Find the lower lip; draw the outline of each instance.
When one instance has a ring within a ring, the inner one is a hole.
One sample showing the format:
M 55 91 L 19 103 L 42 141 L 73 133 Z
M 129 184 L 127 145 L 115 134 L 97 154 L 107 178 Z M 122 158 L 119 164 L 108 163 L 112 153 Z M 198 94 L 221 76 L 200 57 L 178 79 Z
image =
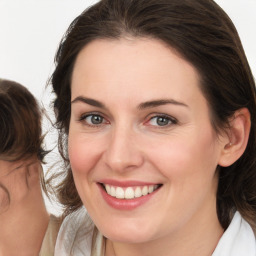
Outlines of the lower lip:
M 144 204 L 150 200 L 158 191 L 160 189 L 158 189 L 153 192 L 149 194 L 138 198 L 130 199 L 118 199 L 109 195 L 102 186 L 103 185 L 98 184 L 99 187 L 102 195 L 107 204 L 113 208 L 120 210 L 132 210 Z

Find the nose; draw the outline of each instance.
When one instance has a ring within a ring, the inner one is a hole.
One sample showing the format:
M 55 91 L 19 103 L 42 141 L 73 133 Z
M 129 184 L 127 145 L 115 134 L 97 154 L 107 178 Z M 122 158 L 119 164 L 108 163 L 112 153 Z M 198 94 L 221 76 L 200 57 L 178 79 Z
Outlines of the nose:
M 143 164 L 144 158 L 143 153 L 139 144 L 139 138 L 138 140 L 139 135 L 129 127 L 117 127 L 111 131 L 111 134 L 107 148 L 104 154 L 104 158 L 106 165 L 114 171 L 123 172 L 129 170 L 133 170 L 139 167 Z

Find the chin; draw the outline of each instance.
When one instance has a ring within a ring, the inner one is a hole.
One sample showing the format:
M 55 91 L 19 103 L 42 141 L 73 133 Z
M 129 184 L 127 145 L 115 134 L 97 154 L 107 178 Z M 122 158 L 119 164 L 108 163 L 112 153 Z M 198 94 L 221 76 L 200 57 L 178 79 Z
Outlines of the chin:
M 105 237 L 114 242 L 123 243 L 135 244 L 136 243 L 144 243 L 151 240 L 150 238 L 142 234 L 134 234 L 122 233 L 118 232 L 120 233 L 112 233 L 108 235 L 108 234 L 105 235 L 103 234 Z
M 126 225 L 114 224 L 116 225 L 105 226 L 99 229 L 102 234 L 111 241 L 123 243 L 144 243 L 153 239 L 153 235 L 152 228 L 150 232 L 147 228 L 146 228 L 141 225 L 128 224 Z

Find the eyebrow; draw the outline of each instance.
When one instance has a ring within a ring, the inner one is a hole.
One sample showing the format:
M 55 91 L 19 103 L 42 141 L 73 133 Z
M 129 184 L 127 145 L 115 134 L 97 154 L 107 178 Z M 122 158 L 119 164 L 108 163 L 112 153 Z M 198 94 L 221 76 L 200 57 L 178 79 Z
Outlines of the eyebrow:
M 163 105 L 171 104 L 179 106 L 188 107 L 188 105 L 184 103 L 177 101 L 173 99 L 157 99 L 159 100 L 155 100 L 144 102 L 138 105 L 138 109 L 140 110 L 157 107 Z M 89 98 L 81 96 L 77 96 L 72 102 L 71 100 L 71 104 L 78 102 L 82 102 L 87 104 L 93 106 L 105 109 L 107 109 L 105 105 L 99 101 Z
M 171 104 L 179 106 L 188 107 L 188 105 L 184 103 L 176 101 L 177 100 L 171 99 L 158 99 L 160 100 L 155 100 L 149 101 L 139 104 L 138 109 L 142 110 L 144 109 L 157 107 L 163 105 Z
M 76 97 L 72 102 L 71 100 L 71 104 L 74 103 L 78 102 L 82 102 L 87 104 L 93 106 L 101 108 L 106 109 L 105 105 L 102 103 L 96 100 L 89 98 L 81 96 Z

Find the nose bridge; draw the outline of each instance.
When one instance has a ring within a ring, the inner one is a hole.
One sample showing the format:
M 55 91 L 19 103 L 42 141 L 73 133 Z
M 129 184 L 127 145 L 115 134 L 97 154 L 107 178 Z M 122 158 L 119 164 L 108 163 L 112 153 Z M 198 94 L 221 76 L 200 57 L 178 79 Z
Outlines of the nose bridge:
M 131 126 L 124 124 L 118 124 L 113 128 L 111 132 L 111 136 L 108 147 L 106 151 L 106 162 L 108 166 L 112 169 L 116 171 L 124 171 L 128 168 L 141 166 L 143 159 L 142 153 L 139 149 L 138 145 L 136 141 L 137 136 L 134 130 Z

